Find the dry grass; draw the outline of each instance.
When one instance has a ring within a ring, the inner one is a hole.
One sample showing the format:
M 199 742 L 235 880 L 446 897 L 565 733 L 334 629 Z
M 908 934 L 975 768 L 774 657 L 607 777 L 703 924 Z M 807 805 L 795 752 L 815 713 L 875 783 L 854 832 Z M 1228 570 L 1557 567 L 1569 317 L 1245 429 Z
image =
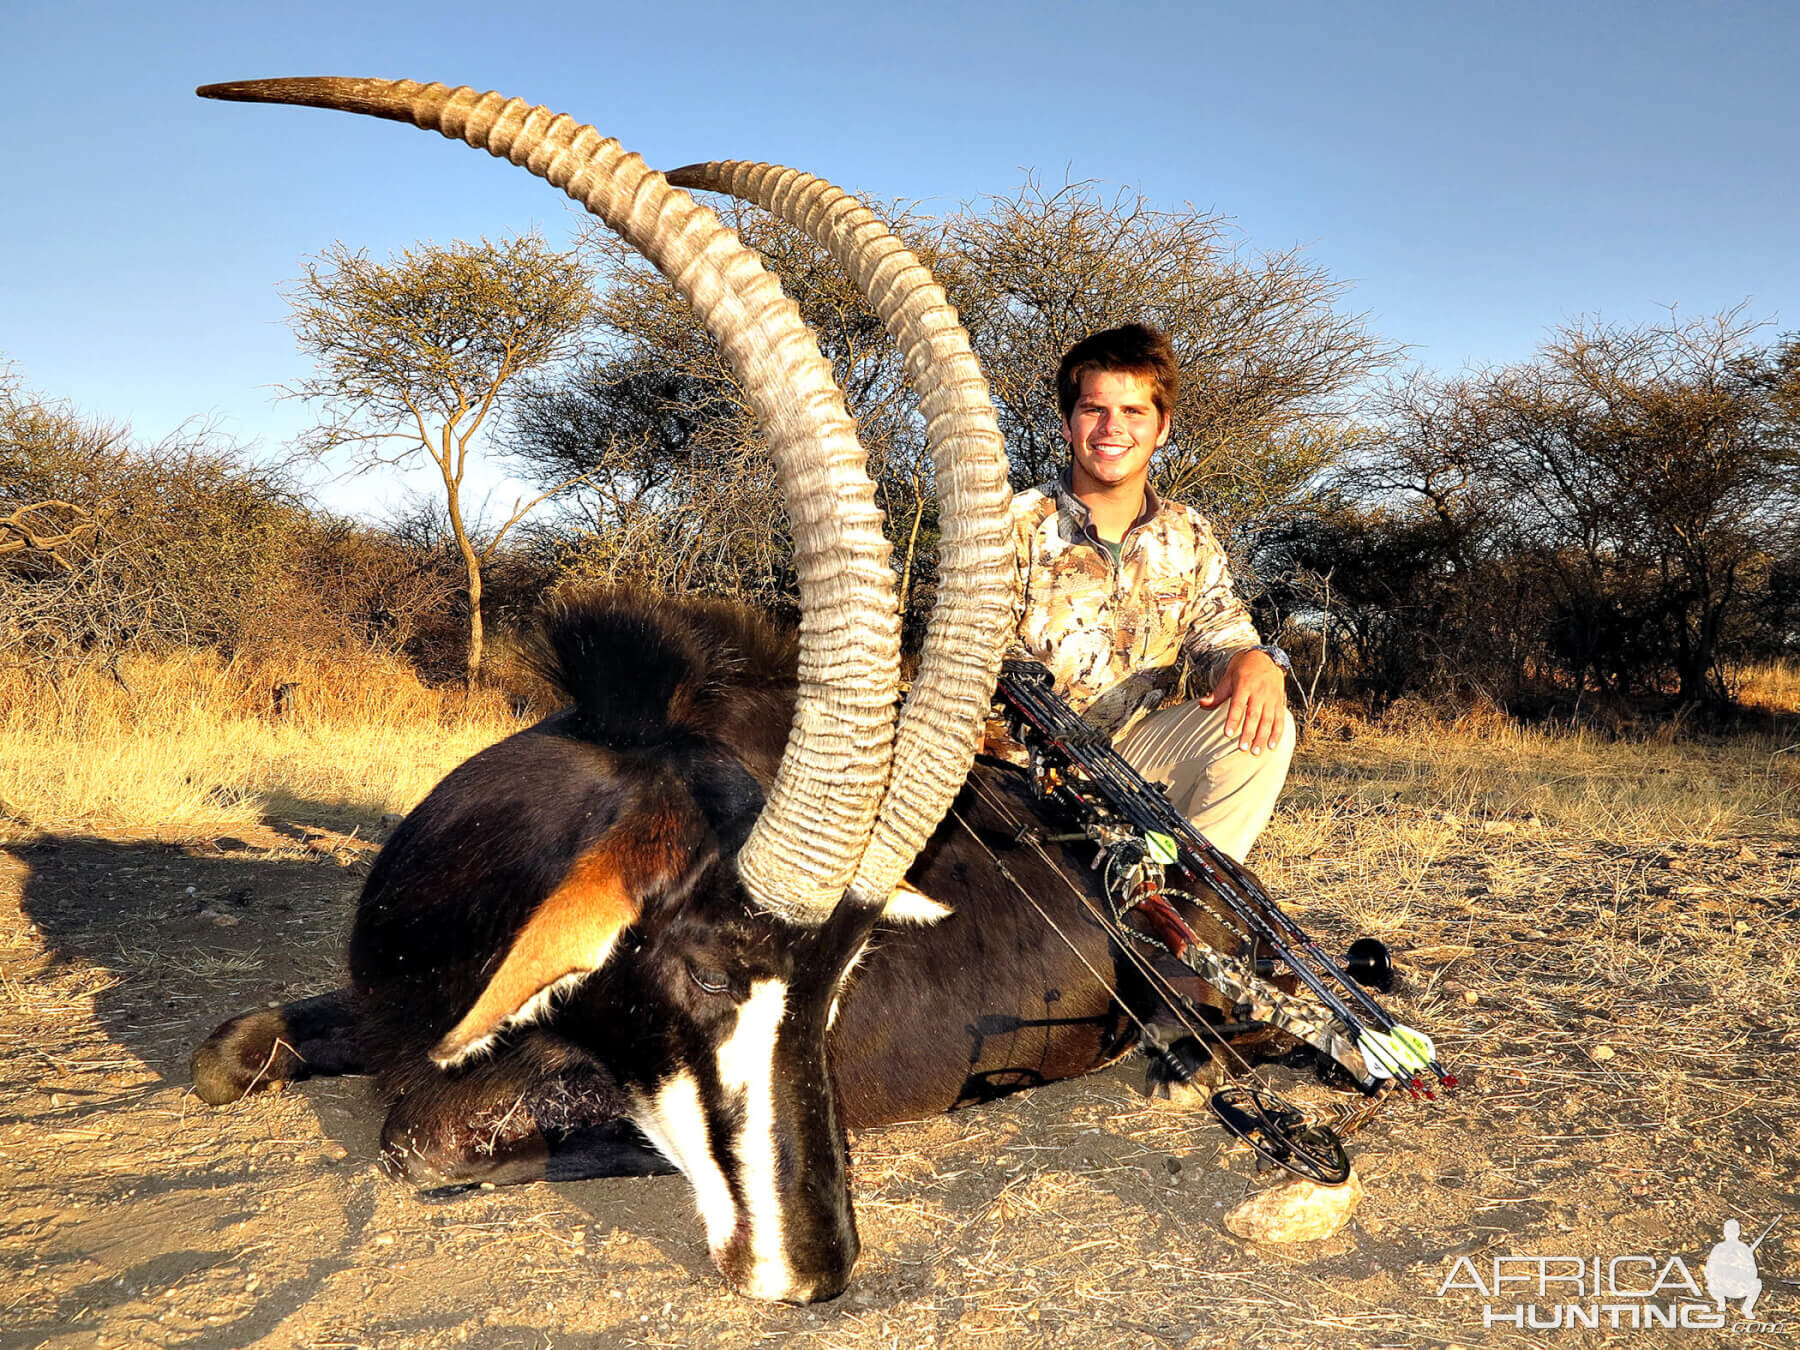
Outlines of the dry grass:
M 1791 1328 L 1800 1124 L 1791 992 L 1800 979 L 1800 755 L 1770 737 L 1641 744 L 1517 729 L 1490 715 L 1447 722 L 1415 706 L 1373 725 L 1327 711 L 1302 749 L 1279 815 L 1253 860 L 1277 894 L 1331 947 L 1363 931 L 1390 939 L 1404 980 L 1392 1003 L 1431 1035 L 1467 1086 L 1435 1102 L 1339 1097 L 1296 1068 L 1264 1068 L 1282 1092 L 1325 1115 L 1362 1111 L 1349 1142 L 1369 1192 L 1350 1230 L 1291 1248 L 1243 1245 L 1221 1228 L 1223 1211 L 1268 1180 L 1205 1114 L 1143 1099 L 1138 1064 L 932 1120 L 858 1133 L 853 1152 L 863 1256 L 849 1293 L 805 1310 L 735 1297 L 709 1269 L 685 1185 L 675 1177 L 508 1187 L 429 1204 L 375 1177 L 376 1121 L 356 1087 L 324 1081 L 210 1112 L 186 1097 L 185 1054 L 223 1013 L 326 986 L 354 880 L 340 854 L 56 841 L 0 858 L 0 1107 L 0 1169 L 12 1208 L 0 1253 L 0 1313 L 22 1344 L 564 1345 L 996 1350 L 1486 1343 L 1480 1298 L 1438 1294 L 1456 1254 L 1652 1252 L 1698 1266 L 1727 1218 L 1776 1227 L 1765 1249 L 1770 1315 Z M 296 742 L 283 791 L 336 772 L 379 718 L 363 714 Z M 218 783 L 231 741 L 279 732 L 247 706 L 210 731 Z M 441 711 L 419 705 L 411 754 L 457 757 Z M 215 928 L 193 905 L 242 892 L 241 924 Z M 1564 1332 L 1529 1342 L 1559 1348 L 1622 1344 L 1620 1334 Z M 144 730 L 136 724 L 90 726 L 87 740 Z M 1684 1332 L 1684 1347 L 1745 1342 Z M 88 742 L 65 732 L 65 756 Z
M 1747 706 L 1767 711 L 1791 713 L 1800 708 L 1800 661 L 1762 663 L 1740 667 L 1730 673 L 1730 682 L 1739 700 Z
M 1800 826 L 1800 752 L 1778 734 L 1747 734 L 1720 741 L 1615 741 L 1582 730 L 1524 728 L 1488 711 L 1445 720 L 1421 705 L 1399 704 L 1374 724 L 1331 708 L 1321 709 L 1299 753 L 1281 807 L 1258 848 L 1256 863 L 1284 893 L 1302 897 L 1325 883 L 1359 897 L 1353 918 L 1377 935 L 1403 929 L 1447 862 L 1471 855 L 1533 857 L 1553 837 L 1561 848 L 1640 851 L 1674 843 L 1703 848 L 1738 839 L 1791 833 Z
M 198 838 L 247 827 L 269 817 L 316 822 L 366 818 L 409 808 L 454 764 L 520 726 L 500 694 L 484 691 L 473 698 L 424 686 L 401 663 L 368 657 L 329 660 L 307 655 L 224 662 L 202 653 L 122 659 L 115 674 L 93 667 L 53 682 L 17 669 L 0 671 L 0 841 L 36 833 L 134 833 L 168 839 Z M 272 707 L 275 686 L 297 685 L 297 709 L 278 717 Z

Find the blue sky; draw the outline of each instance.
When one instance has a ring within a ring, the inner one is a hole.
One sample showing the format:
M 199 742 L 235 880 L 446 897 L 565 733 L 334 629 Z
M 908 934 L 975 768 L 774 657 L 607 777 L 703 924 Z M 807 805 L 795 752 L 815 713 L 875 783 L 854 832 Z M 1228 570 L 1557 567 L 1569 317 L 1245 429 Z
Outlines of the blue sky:
M 303 405 L 274 402 L 274 387 L 303 373 L 277 287 L 334 239 L 381 254 L 414 243 L 540 229 L 559 239 L 571 226 L 561 195 L 517 169 L 411 128 L 318 111 L 198 101 L 195 84 L 276 75 L 380 75 L 476 84 L 571 112 L 663 167 L 721 156 L 792 162 L 859 192 L 949 206 L 1014 189 L 1027 171 L 1130 185 L 1164 208 L 1189 203 L 1233 216 L 1250 248 L 1296 247 L 1352 287 L 1347 304 L 1433 369 L 1522 359 L 1554 324 L 1589 313 L 1627 322 L 1747 304 L 1776 331 L 1800 329 L 1800 5 L 1790 3 L 924 4 L 515 3 L 490 10 L 463 4 L 109 4 L 8 0 L 0 56 L 11 113 L 0 212 L 0 350 L 31 386 L 157 437 L 192 416 L 272 453 L 309 418 Z M 337 503 L 379 507 L 390 487 L 365 482 Z

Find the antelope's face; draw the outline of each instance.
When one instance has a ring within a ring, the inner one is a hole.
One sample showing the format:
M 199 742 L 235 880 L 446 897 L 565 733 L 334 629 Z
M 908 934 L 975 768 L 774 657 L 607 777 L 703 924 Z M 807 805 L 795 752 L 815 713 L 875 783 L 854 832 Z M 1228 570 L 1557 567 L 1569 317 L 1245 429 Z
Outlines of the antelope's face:
M 826 1050 L 832 1008 L 877 916 L 875 909 L 845 901 L 821 926 L 787 923 L 728 893 L 704 898 L 692 894 L 622 937 L 613 959 L 559 1020 L 559 1026 L 610 1066 L 628 1095 L 635 1124 L 691 1182 L 713 1260 L 727 1280 L 749 1296 L 803 1303 L 833 1297 L 846 1285 L 860 1249 L 848 1181 L 845 1140 Z

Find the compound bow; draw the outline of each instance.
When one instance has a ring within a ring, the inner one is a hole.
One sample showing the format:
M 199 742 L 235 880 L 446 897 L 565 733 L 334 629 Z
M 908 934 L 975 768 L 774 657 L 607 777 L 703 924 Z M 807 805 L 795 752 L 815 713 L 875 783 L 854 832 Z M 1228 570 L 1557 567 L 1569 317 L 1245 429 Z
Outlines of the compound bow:
M 1240 864 L 1212 844 L 1119 754 L 1108 736 L 1089 725 L 1054 691 L 1049 671 L 1035 661 L 1005 661 L 997 692 L 1006 716 L 1029 753 L 1034 788 L 1042 798 L 1071 808 L 1085 835 L 1101 846 L 1106 863 L 1106 890 L 1118 924 L 1129 912 L 1141 922 L 1126 933 L 1153 941 L 1260 1021 L 1292 1033 L 1336 1061 L 1367 1091 L 1391 1077 L 1415 1095 L 1433 1096 L 1419 1075 L 1428 1070 L 1446 1090 L 1458 1082 L 1437 1060 L 1429 1037 L 1393 1018 L 1363 985 L 1383 985 L 1392 977 L 1385 947 L 1371 938 L 1353 943 L 1346 965 L 1335 961 L 1275 902 Z M 1306 1124 L 1304 1116 L 1266 1088 L 1229 1088 L 1212 1095 L 1211 1106 L 1225 1127 L 1264 1157 L 1307 1178 L 1329 1184 L 1346 1180 L 1349 1168 L 1340 1140 L 1328 1127 Z M 1249 959 L 1223 954 L 1198 938 L 1170 901 L 1163 882 L 1173 871 L 1193 889 L 1178 891 L 1245 936 Z M 1324 1008 L 1324 1017 L 1263 979 L 1277 961 L 1286 965 Z M 1165 1067 L 1186 1079 L 1196 1066 L 1164 1051 Z M 1230 921 L 1205 901 L 1208 895 L 1226 907 Z

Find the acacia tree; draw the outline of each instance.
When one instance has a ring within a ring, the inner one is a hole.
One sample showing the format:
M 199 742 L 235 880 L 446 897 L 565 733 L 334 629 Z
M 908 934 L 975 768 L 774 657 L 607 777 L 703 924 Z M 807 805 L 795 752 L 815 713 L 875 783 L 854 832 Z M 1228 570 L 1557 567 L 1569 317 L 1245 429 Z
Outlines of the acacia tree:
M 794 583 L 785 512 L 753 412 L 717 347 L 663 277 L 608 231 L 588 229 L 581 245 L 602 276 L 592 356 L 570 378 L 539 382 L 512 419 L 512 448 L 542 482 L 582 476 L 582 485 L 566 502 L 580 535 L 564 542 L 564 567 L 577 578 L 734 595 L 777 610 L 791 600 Z M 898 552 L 903 606 L 915 610 L 935 522 L 930 462 L 922 426 L 912 414 L 900 354 L 842 269 L 804 235 L 751 206 L 722 201 L 718 211 L 792 294 L 846 394 Z M 931 244 L 932 225 L 900 213 L 894 223 L 942 278 L 941 259 Z
M 439 472 L 450 529 L 465 570 L 468 613 L 467 682 L 472 688 L 479 674 L 483 647 L 482 574 L 508 534 L 533 508 L 569 483 L 555 482 L 531 498 L 517 500 L 507 518 L 475 537 L 462 494 L 472 454 L 521 377 L 573 354 L 592 307 L 591 271 L 575 254 L 554 251 L 535 233 L 496 242 L 420 245 L 382 264 L 340 243 L 303 265 L 303 274 L 289 292 L 291 328 L 317 369 L 288 393 L 321 404 L 326 420 L 305 439 L 305 449 L 317 455 L 348 448 L 358 471 L 428 458 Z
M 1495 375 L 1487 394 L 1497 429 L 1488 469 L 1514 502 L 1520 539 L 1550 545 L 1549 557 L 1573 554 L 1583 571 L 1577 585 L 1610 583 L 1612 608 L 1651 633 L 1677 678 L 1681 703 L 1725 699 L 1719 657 L 1729 624 L 1744 611 L 1752 571 L 1772 546 L 1791 545 L 1800 501 L 1800 455 L 1760 375 L 1768 359 L 1750 344 L 1756 326 L 1733 311 L 1715 316 L 1631 327 L 1583 324 L 1558 329 L 1536 363 Z M 1600 605 L 1590 618 L 1604 637 L 1609 613 Z
M 1288 550 L 1316 574 L 1331 570 L 1340 602 L 1361 604 L 1363 629 L 1383 635 L 1394 657 L 1363 671 L 1386 691 L 1443 683 L 1474 684 L 1505 694 L 1559 686 L 1574 693 L 1673 693 L 1683 705 L 1725 700 L 1724 658 L 1757 640 L 1779 642 L 1781 568 L 1800 546 L 1800 435 L 1793 404 L 1798 359 L 1793 342 L 1764 351 L 1752 342 L 1756 326 L 1733 313 L 1625 327 L 1582 322 L 1554 330 L 1534 360 L 1457 378 L 1414 377 L 1377 401 L 1366 453 L 1338 480 L 1341 490 L 1370 510 L 1345 530 L 1300 535 Z

